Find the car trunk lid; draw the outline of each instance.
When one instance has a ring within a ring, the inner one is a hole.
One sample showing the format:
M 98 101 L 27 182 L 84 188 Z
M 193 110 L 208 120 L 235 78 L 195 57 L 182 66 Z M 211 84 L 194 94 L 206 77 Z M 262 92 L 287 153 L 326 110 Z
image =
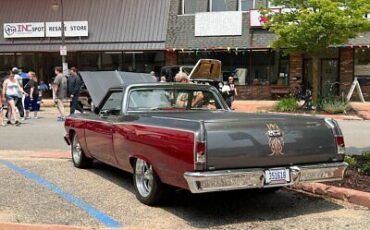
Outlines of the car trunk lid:
M 264 117 L 247 119 L 236 119 L 205 121 L 206 138 L 207 168 L 212 169 L 246 168 L 251 167 L 276 167 L 290 165 L 315 163 L 320 162 L 329 162 L 336 161 L 338 156 L 335 137 L 331 128 L 327 126 L 324 119 L 311 119 L 307 118 L 287 119 L 287 117 Z

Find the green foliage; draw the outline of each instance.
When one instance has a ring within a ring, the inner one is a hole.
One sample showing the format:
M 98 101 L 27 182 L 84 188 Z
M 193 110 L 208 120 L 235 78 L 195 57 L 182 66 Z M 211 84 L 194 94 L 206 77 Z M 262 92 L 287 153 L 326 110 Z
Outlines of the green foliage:
M 357 168 L 357 162 L 356 158 L 352 157 L 353 156 L 346 155 L 344 159 L 344 161 L 348 164 L 348 168 L 353 169 Z
M 366 163 L 362 165 L 360 170 L 361 170 L 362 173 L 368 175 L 370 175 L 370 163 Z
M 370 164 L 370 151 L 364 151 L 362 154 L 362 156 L 364 159 L 369 161 Z
M 295 98 L 291 97 L 286 97 L 288 98 L 284 98 L 278 101 L 276 105 L 275 110 L 281 112 L 293 112 L 297 110 L 298 106 L 298 104 Z
M 324 49 L 332 45 L 338 45 L 345 44 L 350 38 L 354 38 L 361 32 L 370 31 L 370 21 L 363 17 L 366 13 L 370 12 L 370 0 L 273 0 L 273 5 L 283 5 L 290 9 L 277 14 L 273 13 L 267 9 L 262 13 L 269 16 L 270 20 L 266 27 L 277 35 L 277 39 L 273 42 L 272 47 L 276 49 L 285 49 L 286 53 L 305 52 L 312 55 L 317 55 Z
M 349 104 L 348 102 L 333 98 L 326 98 L 328 99 L 323 99 L 321 102 L 321 106 L 322 110 L 326 112 L 326 113 L 333 114 L 345 113 L 349 108 Z

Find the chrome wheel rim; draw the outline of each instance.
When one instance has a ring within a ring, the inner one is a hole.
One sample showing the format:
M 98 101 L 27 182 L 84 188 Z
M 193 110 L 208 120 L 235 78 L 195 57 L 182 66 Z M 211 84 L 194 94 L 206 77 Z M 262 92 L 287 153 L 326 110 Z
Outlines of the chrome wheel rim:
M 73 160 L 75 163 L 79 163 L 81 159 L 81 156 L 82 152 L 81 147 L 77 139 L 77 135 L 74 135 L 74 137 L 72 147 L 72 154 Z
M 137 189 L 141 196 L 145 197 L 149 196 L 152 190 L 154 177 L 153 179 L 153 170 L 152 166 L 143 160 L 139 159 L 136 161 L 135 172 L 135 181 Z

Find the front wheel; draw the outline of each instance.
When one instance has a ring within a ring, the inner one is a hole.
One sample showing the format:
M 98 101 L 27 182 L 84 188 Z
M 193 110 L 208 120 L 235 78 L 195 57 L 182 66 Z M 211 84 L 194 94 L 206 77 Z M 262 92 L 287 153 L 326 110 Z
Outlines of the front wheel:
M 147 205 L 155 205 L 160 203 L 163 199 L 165 190 L 165 186 L 160 180 L 158 176 L 151 165 L 145 161 L 141 159 L 137 159 L 134 164 L 134 172 L 133 177 L 135 190 L 137 199 L 141 202 Z
M 91 167 L 93 160 L 93 159 L 86 157 L 86 156 L 83 151 L 79 142 L 76 134 L 74 134 L 73 137 L 71 146 L 71 150 L 72 160 L 75 167 L 80 168 L 87 168 Z

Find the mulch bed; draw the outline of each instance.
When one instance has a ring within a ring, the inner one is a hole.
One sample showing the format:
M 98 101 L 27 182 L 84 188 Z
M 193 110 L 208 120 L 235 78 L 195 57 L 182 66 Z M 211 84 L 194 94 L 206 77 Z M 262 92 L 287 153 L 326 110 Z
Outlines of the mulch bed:
M 334 182 L 330 182 L 324 183 L 324 184 L 347 188 L 358 190 L 365 192 L 369 192 L 370 194 L 370 176 L 361 174 L 354 170 L 347 170 L 345 177 L 343 181 Z

